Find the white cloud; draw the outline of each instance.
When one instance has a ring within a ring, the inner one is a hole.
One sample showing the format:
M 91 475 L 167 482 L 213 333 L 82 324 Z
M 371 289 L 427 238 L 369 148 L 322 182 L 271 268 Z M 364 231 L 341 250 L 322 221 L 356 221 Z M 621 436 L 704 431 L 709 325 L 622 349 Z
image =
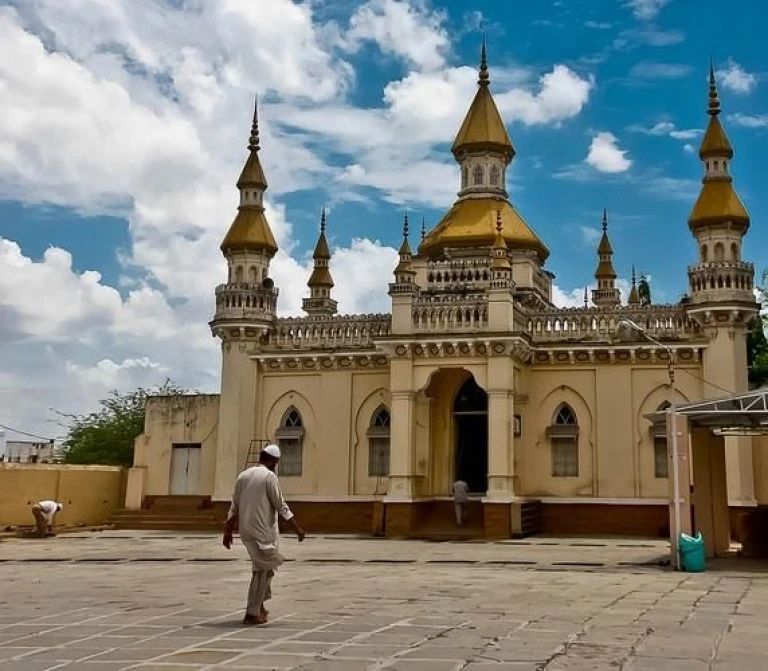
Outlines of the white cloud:
M 631 132 L 635 132 L 653 136 L 668 136 L 674 139 L 681 140 L 690 140 L 694 139 L 704 132 L 700 129 L 678 129 L 675 124 L 669 121 L 661 121 L 648 128 L 637 124 L 627 127 Z
M 625 4 L 632 12 L 635 17 L 640 20 L 646 21 L 654 19 L 665 6 L 671 2 L 671 0 L 627 0 Z
M 729 59 L 726 68 L 717 71 L 716 73 L 719 85 L 728 90 L 736 94 L 745 95 L 750 93 L 756 86 L 758 82 L 757 76 L 744 70 L 743 67 L 731 59 Z
M 407 63 L 420 68 L 433 70 L 443 66 L 449 46 L 448 36 L 442 24 L 446 18 L 443 12 L 429 11 L 424 5 L 415 5 L 403 0 L 370 0 L 355 11 L 350 20 L 350 27 L 346 34 L 348 49 L 355 50 L 364 41 L 374 41 L 382 51 L 404 59 Z
M 685 152 L 690 154 L 694 154 L 696 151 L 695 147 L 691 144 L 685 144 L 683 148 Z
M 556 285 L 552 285 L 552 302 L 557 306 L 563 308 L 569 308 L 584 307 L 584 288 L 566 289 L 562 289 Z M 588 296 L 592 295 L 588 287 Z
M 585 244 L 590 246 L 596 243 L 602 237 L 602 232 L 600 228 L 584 225 L 579 225 L 578 229 L 582 237 L 582 239 Z
M 728 120 L 735 125 L 747 128 L 755 129 L 768 128 L 768 114 L 764 114 L 752 115 L 740 113 L 735 113 L 728 116 Z
M 593 77 L 583 78 L 564 65 L 556 65 L 552 71 L 540 77 L 538 92 L 534 93 L 521 89 L 513 89 L 508 92 L 497 94 L 495 97 L 501 113 L 508 119 L 521 121 L 527 125 L 534 125 L 560 122 L 579 114 L 588 101 L 590 92 L 594 85 Z
M 592 139 L 585 162 L 592 167 L 601 172 L 608 173 L 618 173 L 625 172 L 630 169 L 632 162 L 627 156 L 627 151 L 618 147 L 618 140 L 611 132 L 599 132 Z
M 607 30 L 612 28 L 613 24 L 609 22 L 586 21 L 584 25 L 586 27 L 598 30 Z

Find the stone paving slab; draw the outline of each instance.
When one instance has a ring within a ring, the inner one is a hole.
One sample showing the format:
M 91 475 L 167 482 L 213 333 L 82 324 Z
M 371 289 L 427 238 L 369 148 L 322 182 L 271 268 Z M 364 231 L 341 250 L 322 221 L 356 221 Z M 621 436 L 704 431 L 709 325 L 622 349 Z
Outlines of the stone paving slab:
M 315 538 L 302 545 L 286 538 L 285 551 L 293 558 L 277 572 L 269 625 L 245 629 L 239 624 L 250 571 L 241 545 L 228 554 L 214 535 L 119 532 L 61 536 L 55 539 L 3 541 L 0 550 L 0 671 L 71 671 L 275 669 L 306 669 L 310 671 L 612 671 L 719 670 L 763 668 L 768 650 L 768 573 L 728 571 L 687 575 L 653 565 L 667 550 L 662 542 L 553 539 L 508 543 L 442 543 Z

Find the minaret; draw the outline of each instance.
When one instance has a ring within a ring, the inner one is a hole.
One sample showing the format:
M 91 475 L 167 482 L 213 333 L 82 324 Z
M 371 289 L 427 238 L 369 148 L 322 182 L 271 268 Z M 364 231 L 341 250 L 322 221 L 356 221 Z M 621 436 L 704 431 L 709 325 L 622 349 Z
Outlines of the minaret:
M 415 282 L 416 274 L 412 262 L 412 252 L 409 242 L 409 219 L 406 211 L 403 222 L 403 241 L 399 250 L 399 262 L 394 271 L 394 282 L 389 284 L 389 294 L 392 299 L 392 333 L 397 334 L 404 334 L 413 332 L 412 309 L 414 300 L 418 292 L 418 287 Z
M 506 183 L 506 171 L 516 152 L 490 92 L 490 78 L 487 57 L 485 36 L 483 36 L 477 93 L 457 135 L 451 150 L 461 167 L 461 189 L 458 194 L 460 199 L 471 198 L 507 198 Z
M 734 152 L 719 118 L 721 110 L 713 66 L 710 62 L 709 83 L 708 125 L 699 152 L 704 170 L 701 191 L 688 220 L 689 228 L 695 238 L 698 251 L 698 262 L 688 268 L 690 299 L 686 307 L 688 313 L 702 328 L 702 333 L 710 340 L 703 352 L 703 397 L 721 396 L 724 389 L 739 393 L 748 389 L 746 341 L 749 325 L 758 313 L 759 306 L 753 295 L 754 266 L 742 260 L 742 242 L 750 224 L 749 216 L 733 186 L 730 167 Z M 755 505 L 755 495 L 751 440 L 743 437 L 726 437 L 726 466 L 730 505 Z
M 631 281 L 631 288 L 628 299 L 628 305 L 633 306 L 639 306 L 641 302 L 637 286 L 635 271 L 635 268 L 633 264 L 632 268 Z
M 606 210 L 604 209 L 602 226 L 603 233 L 597 250 L 599 261 L 595 274 L 597 282 L 597 288 L 592 291 L 592 302 L 599 307 L 614 307 L 621 304 L 619 289 L 615 285 L 617 275 L 612 262 L 613 250 L 607 233 L 608 223 Z
M 331 291 L 334 284 L 329 268 L 329 263 L 331 256 L 326 237 L 326 210 L 323 206 L 320 221 L 320 234 L 313 254 L 314 268 L 308 282 L 311 297 L 303 299 L 303 309 L 309 316 L 331 316 L 337 312 L 337 302 L 331 298 Z
M 255 106 L 249 145 L 249 155 L 237 183 L 240 194 L 238 212 L 221 245 L 228 267 L 227 282 L 216 288 L 216 313 L 210 324 L 213 334 L 222 340 L 222 370 L 217 441 L 214 470 L 214 500 L 229 501 L 236 476 L 243 468 L 250 442 L 254 437 L 256 394 L 259 383 L 259 369 L 252 356 L 259 348 L 261 341 L 274 325 L 278 293 L 269 274 L 269 264 L 278 249 L 264 212 L 264 194 L 267 184 L 259 157 L 260 148 L 257 106 Z

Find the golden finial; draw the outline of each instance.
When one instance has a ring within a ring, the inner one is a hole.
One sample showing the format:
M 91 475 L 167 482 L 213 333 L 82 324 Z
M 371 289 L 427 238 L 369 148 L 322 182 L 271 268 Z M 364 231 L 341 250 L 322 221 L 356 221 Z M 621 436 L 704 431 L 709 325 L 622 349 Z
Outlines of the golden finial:
M 250 134 L 248 149 L 253 152 L 258 152 L 260 148 L 258 124 L 258 93 L 255 97 L 254 111 L 251 132 L 251 136 Z
M 607 233 L 608 222 L 607 217 L 607 210 L 608 209 L 604 208 L 602 227 L 604 233 Z
M 326 230 L 326 206 L 323 206 L 322 211 L 321 209 L 320 228 L 320 232 L 321 234 L 325 234 Z
M 502 226 L 501 211 L 497 209 L 496 216 L 496 229 L 498 234 L 500 235 L 502 234 L 503 224 Z
M 720 114 L 721 110 L 716 83 L 714 67 L 712 58 L 710 58 L 709 83 L 709 105 L 708 114 L 712 116 L 716 116 Z
M 405 240 L 407 240 L 409 235 L 409 226 L 408 213 L 406 209 L 404 216 L 403 227 L 403 236 Z
M 636 280 L 635 267 L 633 263 L 632 268 L 631 280 L 633 288 L 635 285 L 636 287 Z
M 490 81 L 487 59 L 486 40 L 486 34 L 483 30 L 483 34 L 481 50 L 481 60 L 479 74 L 478 84 L 482 86 L 488 86 Z

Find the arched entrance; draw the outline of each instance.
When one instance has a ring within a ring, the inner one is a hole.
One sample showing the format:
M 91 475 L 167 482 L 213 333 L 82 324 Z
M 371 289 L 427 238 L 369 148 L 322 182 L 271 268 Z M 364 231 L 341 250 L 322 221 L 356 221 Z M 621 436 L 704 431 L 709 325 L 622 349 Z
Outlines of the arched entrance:
M 485 493 L 487 489 L 488 457 L 488 398 L 486 393 L 471 376 L 460 388 L 455 398 L 453 410 L 456 440 L 455 461 L 455 479 L 465 480 L 471 493 Z

